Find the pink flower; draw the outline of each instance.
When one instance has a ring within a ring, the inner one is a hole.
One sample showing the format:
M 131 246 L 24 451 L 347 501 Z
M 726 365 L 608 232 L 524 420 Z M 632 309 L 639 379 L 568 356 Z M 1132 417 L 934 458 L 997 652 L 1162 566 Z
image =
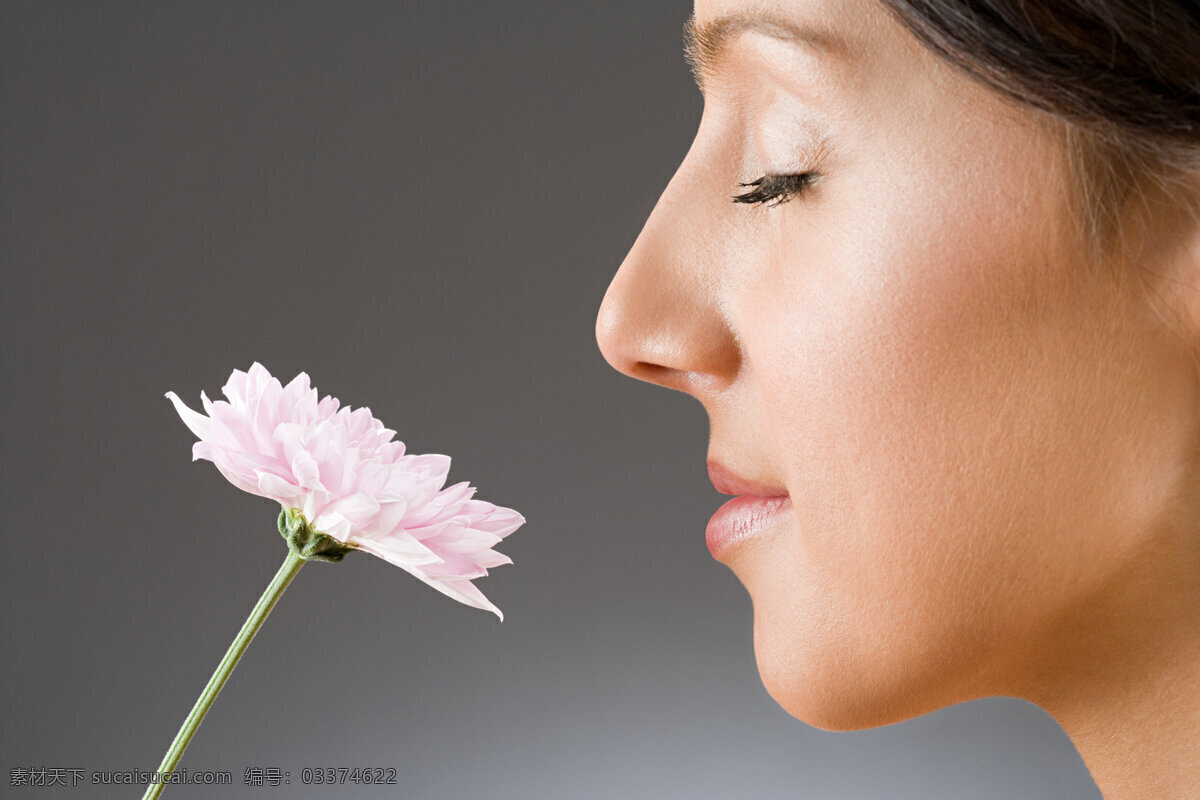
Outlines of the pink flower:
M 256 361 L 246 373 L 235 369 L 222 391 L 228 401 L 212 401 L 201 392 L 205 415 L 188 408 L 173 392 L 166 393 L 185 423 L 200 440 L 193 445 L 193 459 L 209 459 L 230 482 L 242 490 L 278 501 L 293 519 L 297 511 L 311 527 L 350 548 L 366 551 L 402 568 L 438 590 L 466 604 L 504 616 L 470 581 L 486 575 L 488 568 L 513 562 L 491 548 L 526 522 L 516 511 L 472 498 L 475 490 L 464 481 L 444 489 L 451 458 L 443 455 L 406 455 L 404 444 L 365 408 L 353 410 L 329 395 L 320 399 L 307 374 L 301 372 L 285 387 Z

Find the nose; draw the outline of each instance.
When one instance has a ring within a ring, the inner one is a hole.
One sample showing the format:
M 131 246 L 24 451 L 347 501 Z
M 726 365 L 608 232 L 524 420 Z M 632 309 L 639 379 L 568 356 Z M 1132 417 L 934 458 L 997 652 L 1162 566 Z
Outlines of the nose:
M 714 393 L 735 380 L 741 359 L 733 326 L 723 313 L 722 283 L 720 271 L 720 227 L 714 207 L 704 199 L 705 193 L 720 191 L 689 184 L 684 163 L 663 194 L 607 289 L 596 319 L 596 339 L 603 356 L 613 368 L 631 377 L 693 394 L 703 401 L 706 393 Z

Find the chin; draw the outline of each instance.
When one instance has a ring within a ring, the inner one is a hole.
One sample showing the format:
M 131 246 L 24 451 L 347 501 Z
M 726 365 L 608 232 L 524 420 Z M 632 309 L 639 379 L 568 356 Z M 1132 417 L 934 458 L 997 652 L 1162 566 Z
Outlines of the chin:
M 768 693 L 787 713 L 813 727 L 828 731 L 854 731 L 896 724 L 969 698 L 955 697 L 948 676 L 914 663 L 896 654 L 852 652 L 851 642 L 806 642 L 797 646 L 794 637 L 778 637 L 755 623 L 755 653 L 761 680 Z

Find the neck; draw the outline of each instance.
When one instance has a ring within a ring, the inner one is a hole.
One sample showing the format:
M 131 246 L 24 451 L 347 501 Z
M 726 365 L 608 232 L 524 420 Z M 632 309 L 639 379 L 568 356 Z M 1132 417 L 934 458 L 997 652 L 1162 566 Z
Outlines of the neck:
M 1022 694 L 1052 715 L 1072 740 L 1106 800 L 1180 800 L 1197 797 L 1200 790 L 1200 558 L 1179 558 L 1169 569 L 1155 571 L 1156 581 L 1130 581 L 1110 598 L 1092 598 L 1085 613 L 1059 628 L 1043 653 L 1054 652 L 1053 664 L 1040 664 L 1041 679 L 1035 678 Z
M 1074 705 L 1066 704 L 1052 713 L 1068 733 L 1106 800 L 1135 800 L 1146 797 L 1167 800 L 1194 798 L 1200 789 L 1200 647 L 1192 646 L 1189 652 L 1164 653 L 1157 663 L 1146 661 L 1140 679 L 1131 675 L 1111 684 L 1105 694 Z

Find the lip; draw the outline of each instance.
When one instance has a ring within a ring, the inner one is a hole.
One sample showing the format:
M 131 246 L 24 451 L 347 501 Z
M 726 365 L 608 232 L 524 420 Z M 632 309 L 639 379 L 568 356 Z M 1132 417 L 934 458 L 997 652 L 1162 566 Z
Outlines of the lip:
M 780 516 L 791 508 L 791 498 L 787 495 L 768 497 L 747 495 L 735 497 L 723 504 L 711 518 L 706 528 L 706 543 L 711 554 L 715 559 L 720 560 L 737 545 L 747 540 L 767 533 Z
M 710 552 L 715 559 L 720 560 L 737 545 L 746 540 L 763 534 L 770 530 L 778 517 L 791 508 L 791 499 L 784 488 L 764 484 L 741 477 L 716 461 L 708 461 L 708 473 L 714 486 L 720 493 L 737 495 L 719 508 L 710 520 L 706 528 L 706 543 Z
M 719 493 L 730 495 L 747 495 L 761 497 L 784 497 L 789 494 L 784 488 L 757 482 L 742 477 L 726 467 L 720 462 L 714 459 L 707 462 L 708 474 L 713 485 Z

